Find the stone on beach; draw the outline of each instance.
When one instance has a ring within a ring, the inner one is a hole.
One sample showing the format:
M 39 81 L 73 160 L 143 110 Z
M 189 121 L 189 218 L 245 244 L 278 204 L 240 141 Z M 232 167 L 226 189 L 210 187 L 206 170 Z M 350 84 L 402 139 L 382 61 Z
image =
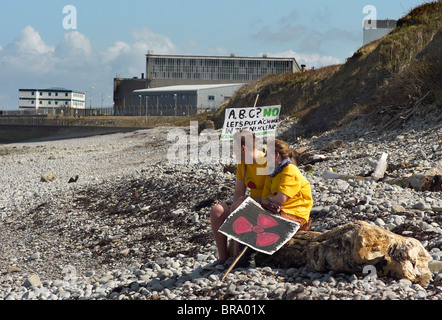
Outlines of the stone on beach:
M 41 177 L 41 182 L 52 182 L 56 180 L 56 178 L 55 174 L 49 171 L 44 173 L 43 173 Z
M 26 287 L 37 287 L 42 285 L 40 278 L 37 274 L 33 274 L 27 278 L 23 285 Z

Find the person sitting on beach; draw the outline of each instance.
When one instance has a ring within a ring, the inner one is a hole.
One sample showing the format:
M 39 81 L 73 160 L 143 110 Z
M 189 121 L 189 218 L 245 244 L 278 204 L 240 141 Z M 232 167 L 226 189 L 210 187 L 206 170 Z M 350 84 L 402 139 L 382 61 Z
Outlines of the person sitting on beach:
M 229 215 L 248 197 L 246 195 L 247 187 L 250 191 L 250 197 L 259 202 L 261 201 L 261 196 L 267 175 L 267 165 L 264 153 L 260 150 L 254 134 L 249 131 L 243 130 L 234 134 L 234 150 L 238 161 L 235 188 L 231 205 L 224 203 L 213 206 L 210 212 L 210 218 L 212 230 L 218 251 L 218 258 L 220 263 L 225 262 L 228 258 L 227 237 L 218 231 Z M 238 256 L 238 246 L 235 242 L 234 251 L 234 256 Z
M 267 176 L 262 195 L 262 206 L 273 209 L 272 211 L 277 213 L 283 218 L 295 221 L 301 224 L 300 230 L 308 230 L 311 224 L 310 213 L 313 203 L 311 188 L 310 182 L 303 176 L 296 164 L 294 157 L 294 153 L 286 142 L 275 139 L 274 149 L 275 155 L 275 169 Z

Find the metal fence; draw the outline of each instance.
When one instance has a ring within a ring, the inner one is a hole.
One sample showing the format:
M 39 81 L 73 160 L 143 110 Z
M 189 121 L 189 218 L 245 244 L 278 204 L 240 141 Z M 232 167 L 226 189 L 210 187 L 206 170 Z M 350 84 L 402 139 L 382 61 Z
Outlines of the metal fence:
M 5 116 L 0 115 L 0 125 L 8 125 L 51 126 L 90 126 L 113 127 L 150 127 L 179 118 L 174 116 L 104 116 L 82 117 L 66 117 L 41 115 L 25 116 Z
M 196 107 L 192 105 L 150 105 L 150 103 L 147 107 L 142 105 L 126 106 L 115 106 L 114 115 L 119 116 L 128 116 L 126 115 L 135 116 L 175 116 L 188 116 L 195 115 L 199 112 Z

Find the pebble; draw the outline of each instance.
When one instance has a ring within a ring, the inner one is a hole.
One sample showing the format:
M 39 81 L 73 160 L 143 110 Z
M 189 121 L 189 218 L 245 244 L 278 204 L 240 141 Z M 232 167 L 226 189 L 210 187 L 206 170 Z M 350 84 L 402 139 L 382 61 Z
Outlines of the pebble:
M 1 217 L 0 222 L 0 260 L 5 275 L 0 278 L 0 300 L 139 300 L 162 299 L 167 300 L 226 299 L 369 300 L 442 300 L 442 263 L 441 192 L 424 192 L 368 180 L 324 180 L 321 173 L 330 167 L 342 174 L 357 175 L 372 170 L 364 158 L 378 158 L 384 151 L 389 154 L 389 163 L 410 162 L 416 167 L 400 169 L 395 173 L 405 177 L 429 165 L 436 167 L 441 164 L 442 154 L 433 154 L 433 147 L 441 144 L 441 130 L 417 130 L 411 127 L 401 132 L 400 140 L 395 133 L 380 135 L 362 135 L 356 140 L 354 130 L 329 132 L 316 139 L 301 139 L 296 143 L 320 155 L 328 142 L 340 139 L 346 141 L 345 146 L 326 154 L 329 160 L 315 164 L 306 176 L 311 182 L 314 200 L 312 231 L 324 232 L 355 219 L 362 219 L 376 225 L 420 240 L 433 257 L 430 267 L 434 274 L 429 286 L 424 288 L 404 279 L 399 280 L 387 277 L 368 283 L 364 275 L 340 273 L 332 271 L 323 273 L 301 268 L 280 269 L 268 266 L 260 267 L 236 268 L 221 282 L 226 267 L 205 268 L 216 261 L 216 248 L 211 233 L 208 213 L 215 200 L 228 201 L 233 193 L 234 175 L 223 172 L 223 164 L 195 164 L 175 165 L 164 160 L 171 142 L 167 141 L 168 127 L 159 127 L 154 129 L 62 141 L 50 141 L 0 146 L 2 162 L 0 200 Z M 40 180 L 44 172 L 52 172 L 56 179 L 45 183 Z M 80 178 L 76 183 L 67 183 L 69 178 L 78 174 Z M 418 149 L 431 158 L 425 160 Z

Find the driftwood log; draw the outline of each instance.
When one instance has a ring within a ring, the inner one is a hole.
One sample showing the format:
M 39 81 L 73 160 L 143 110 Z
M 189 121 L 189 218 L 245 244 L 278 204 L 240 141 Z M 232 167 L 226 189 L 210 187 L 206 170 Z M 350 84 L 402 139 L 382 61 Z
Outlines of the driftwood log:
M 409 188 L 413 189 L 417 191 L 428 191 L 435 192 L 442 191 L 442 174 L 433 174 L 430 172 L 428 173 L 418 174 L 414 174 L 408 177 L 400 178 L 390 178 L 382 180 L 382 182 L 393 185 L 397 185 L 403 188 Z M 374 180 L 374 177 L 366 177 L 350 175 L 335 173 L 330 170 L 328 170 L 323 173 L 322 177 L 325 179 L 358 180 Z
M 376 270 L 376 275 L 380 277 L 390 277 L 398 279 L 406 279 L 424 286 L 428 286 L 432 274 L 428 266 L 432 258 L 419 241 L 413 238 L 400 236 L 380 227 L 374 226 L 362 221 L 353 222 L 324 233 L 309 231 L 300 231 L 278 251 L 271 256 L 261 253 L 256 254 L 255 259 L 256 265 L 277 264 L 285 268 L 307 266 L 311 271 L 323 272 L 334 271 L 358 274 L 362 275 L 365 266 L 374 266 Z

